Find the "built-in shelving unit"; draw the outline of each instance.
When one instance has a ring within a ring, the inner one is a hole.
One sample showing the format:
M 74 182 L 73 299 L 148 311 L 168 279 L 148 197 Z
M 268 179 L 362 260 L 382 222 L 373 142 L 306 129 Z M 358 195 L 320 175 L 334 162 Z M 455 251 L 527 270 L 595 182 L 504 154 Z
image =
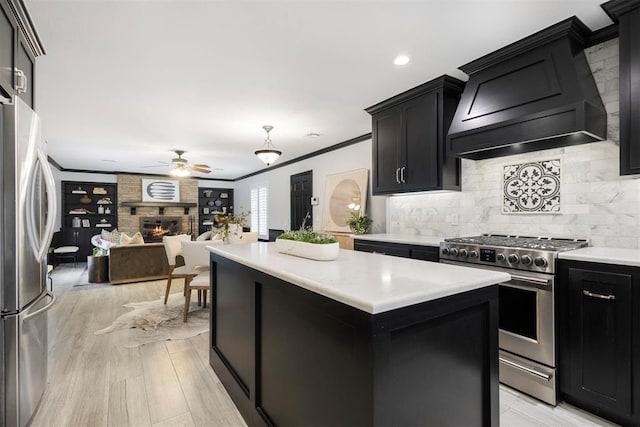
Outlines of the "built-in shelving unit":
M 92 254 L 91 236 L 98 234 L 104 229 L 113 229 L 117 227 L 117 185 L 113 183 L 62 181 L 62 241 L 64 245 L 78 246 L 80 249 L 78 255 L 79 259 Z
M 233 214 L 233 189 L 223 188 L 207 188 L 203 187 L 198 189 L 199 229 L 199 235 L 211 229 L 211 227 L 216 225 L 215 215 Z

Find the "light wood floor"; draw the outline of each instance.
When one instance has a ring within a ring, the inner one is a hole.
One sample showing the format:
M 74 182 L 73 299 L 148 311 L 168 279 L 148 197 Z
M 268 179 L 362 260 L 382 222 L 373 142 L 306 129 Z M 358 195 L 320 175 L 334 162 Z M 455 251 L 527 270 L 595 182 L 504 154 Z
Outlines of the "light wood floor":
M 39 408 L 32 421 L 32 426 L 240 426 L 246 425 L 208 362 L 208 335 L 204 334 L 190 339 L 153 343 L 130 349 L 123 347 L 137 330 L 131 329 L 95 336 L 94 332 L 107 326 L 121 314 L 128 310 L 121 306 L 126 303 L 156 299 L 164 293 L 164 282 L 149 282 L 114 286 L 108 285 L 77 285 L 86 283 L 86 266 L 79 263 L 77 268 L 62 266 L 53 271 L 54 290 L 58 300 L 49 313 L 49 368 L 48 385 Z M 600 426 L 613 424 L 564 403 L 554 408 L 501 385 L 501 425 L 518 427 L 535 426 Z M 182 292 L 182 285 L 173 285 L 173 292 Z

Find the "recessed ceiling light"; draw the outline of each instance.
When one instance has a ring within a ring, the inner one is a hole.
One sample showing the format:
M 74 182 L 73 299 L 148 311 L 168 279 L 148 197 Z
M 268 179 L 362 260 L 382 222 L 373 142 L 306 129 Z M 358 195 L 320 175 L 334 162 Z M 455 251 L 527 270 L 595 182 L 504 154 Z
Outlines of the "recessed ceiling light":
M 105 162 L 109 162 L 113 163 L 117 162 L 115 160 L 107 159 L 103 159 L 100 161 Z
M 313 132 L 311 132 L 307 134 L 304 136 L 312 138 L 316 138 L 321 136 L 321 134 Z
M 393 60 L 394 64 L 399 66 L 401 65 L 405 65 L 410 62 L 410 58 L 408 56 L 404 55 L 399 55 Z

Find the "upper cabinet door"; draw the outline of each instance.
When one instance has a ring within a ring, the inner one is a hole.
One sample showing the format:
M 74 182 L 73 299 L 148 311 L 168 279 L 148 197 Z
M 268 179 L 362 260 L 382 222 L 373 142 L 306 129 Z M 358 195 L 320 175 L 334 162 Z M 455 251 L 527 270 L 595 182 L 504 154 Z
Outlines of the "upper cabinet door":
M 444 135 L 450 124 L 464 87 L 464 83 L 452 77 L 444 75 L 379 103 L 366 109 L 372 116 L 373 161 L 372 166 L 373 185 L 372 190 L 373 195 L 436 190 L 460 190 L 459 177 L 459 160 L 446 158 L 444 152 Z
M 401 146 L 402 126 L 401 108 L 391 108 L 374 115 L 372 119 L 373 155 L 373 170 L 372 174 L 373 184 L 373 194 L 388 193 L 398 192 L 401 189 L 399 160 L 402 152 Z
M 439 151 L 438 112 L 438 103 L 439 91 L 433 91 L 407 103 L 403 108 L 404 125 L 403 129 L 404 135 L 403 168 L 400 173 L 403 190 L 408 191 L 419 191 L 439 188 L 439 168 L 438 155 Z
M 14 65 L 17 40 L 16 39 L 17 35 L 16 24 L 5 3 L 0 0 L 0 96 L 8 98 L 15 93 L 14 88 Z
M 34 64 L 34 58 L 29 50 L 25 39 L 21 36 L 19 36 L 18 41 L 16 71 L 20 76 L 16 84 L 20 86 L 18 89 L 18 93 L 21 99 L 33 109 L 34 107 L 34 79 L 35 75 Z

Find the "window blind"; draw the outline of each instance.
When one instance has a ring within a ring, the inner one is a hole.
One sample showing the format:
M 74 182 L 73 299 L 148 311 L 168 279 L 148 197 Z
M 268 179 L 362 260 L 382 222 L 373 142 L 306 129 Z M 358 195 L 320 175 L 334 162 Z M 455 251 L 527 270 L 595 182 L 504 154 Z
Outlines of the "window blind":
M 258 232 L 260 238 L 268 239 L 267 214 L 267 188 L 263 187 L 251 189 L 251 232 Z

